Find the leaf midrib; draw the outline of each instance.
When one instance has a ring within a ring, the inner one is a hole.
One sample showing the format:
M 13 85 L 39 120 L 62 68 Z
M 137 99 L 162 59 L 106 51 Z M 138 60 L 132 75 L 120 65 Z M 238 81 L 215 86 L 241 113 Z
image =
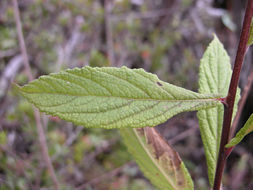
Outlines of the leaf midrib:
M 111 95 L 106 96 L 90 95 L 81 95 L 75 94 L 77 95 L 72 95 L 61 93 L 54 93 L 36 92 L 27 92 L 23 91 L 24 94 L 36 94 L 43 95 L 41 94 L 54 95 L 62 95 L 74 97 L 94 97 L 111 98 L 116 98 L 129 100 L 144 101 L 153 101 L 170 102 L 175 102 L 179 101 L 194 102 L 198 101 L 200 102 L 205 101 L 216 102 L 220 102 L 219 98 L 222 96 L 218 96 L 213 98 L 205 98 L 187 99 L 182 99 L 170 100 L 158 99 L 154 99 L 146 98 L 148 99 L 140 98 L 132 98 L 116 96 L 109 96 Z

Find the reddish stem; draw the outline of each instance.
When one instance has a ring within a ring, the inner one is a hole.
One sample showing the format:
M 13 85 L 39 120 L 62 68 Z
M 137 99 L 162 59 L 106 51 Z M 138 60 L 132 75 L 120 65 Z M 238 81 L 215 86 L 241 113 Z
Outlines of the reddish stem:
M 222 132 L 220 147 L 218 160 L 215 177 L 213 190 L 220 190 L 221 182 L 224 169 L 228 155 L 229 154 L 226 154 L 228 150 L 224 147 L 228 143 L 231 123 L 236 92 L 238 84 L 240 73 L 244 58 L 247 46 L 247 43 L 249 38 L 249 34 L 253 12 L 253 0 L 248 0 L 247 7 L 244 18 L 243 26 L 237 51 L 232 77 L 230 82 L 229 91 L 227 96 L 225 100 L 224 109 L 224 118 Z

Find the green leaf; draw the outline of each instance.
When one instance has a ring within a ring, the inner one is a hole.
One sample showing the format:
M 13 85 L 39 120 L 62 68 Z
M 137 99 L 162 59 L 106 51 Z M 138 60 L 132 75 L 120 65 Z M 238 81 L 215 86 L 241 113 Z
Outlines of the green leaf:
M 230 80 L 232 73 L 229 56 L 221 43 L 215 35 L 213 41 L 209 45 L 203 56 L 200 63 L 199 80 L 199 92 L 206 94 L 220 94 L 224 97 L 226 96 L 228 91 Z M 221 137 L 221 133 L 223 122 L 223 104 L 213 108 L 198 111 L 198 117 L 201 135 L 202 140 L 204 145 L 205 153 L 207 161 L 209 182 L 213 186 L 214 179 L 219 150 L 219 148 Z M 235 115 L 237 108 L 237 104 L 240 97 L 240 92 L 238 88 L 234 111 L 233 115 Z
M 251 23 L 250 30 L 249 37 L 247 45 L 249 46 L 253 44 L 253 20 L 252 18 Z
M 36 80 L 22 87 L 18 87 L 20 91 L 26 98 L 43 112 L 59 117 L 65 120 L 70 121 L 78 125 L 83 125 L 87 127 L 118 128 L 155 126 L 164 122 L 171 117 L 181 112 L 202 109 L 216 106 L 220 104 L 218 98 L 221 96 L 213 95 L 206 95 L 200 94 L 160 81 L 157 76 L 146 72 L 142 69 L 129 69 L 125 67 L 119 68 L 112 68 L 108 67 L 102 68 L 97 68 L 85 67 L 80 69 L 78 68 L 61 72 L 57 74 L 51 74 L 47 76 L 43 76 Z
M 193 190 L 193 183 L 189 174 L 184 164 L 180 158 L 177 152 L 165 141 L 155 129 L 156 128 L 144 127 L 146 128 L 134 129 L 121 129 L 120 132 L 129 151 L 133 156 L 135 160 L 146 177 L 157 187 L 162 190 Z
M 251 114 L 251 115 L 245 124 L 239 131 L 234 138 L 230 140 L 230 141 L 226 146 L 226 148 L 229 148 L 234 146 L 240 143 L 243 138 L 248 134 L 253 131 L 253 114 Z
M 5 132 L 4 131 L 0 131 L 0 145 L 5 145 L 7 142 L 7 137 Z

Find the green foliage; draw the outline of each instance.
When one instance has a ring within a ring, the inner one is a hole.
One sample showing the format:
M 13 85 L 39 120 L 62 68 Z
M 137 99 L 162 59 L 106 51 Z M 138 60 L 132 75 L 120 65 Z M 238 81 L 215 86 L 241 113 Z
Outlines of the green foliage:
M 90 56 L 89 65 L 92 67 L 96 67 L 109 66 L 109 62 L 108 60 L 103 54 L 96 50 L 92 50 Z
M 23 87 L 18 87 L 20 91 L 30 102 L 34 104 L 42 111 L 47 113 L 86 127 L 113 128 L 141 127 L 150 126 L 155 126 L 166 121 L 171 117 L 181 112 L 196 110 L 213 107 L 219 105 L 219 95 L 206 95 L 200 94 L 160 81 L 157 76 L 146 72 L 142 69 L 136 69 L 132 70 L 125 67 L 119 68 L 97 68 L 85 67 L 81 69 L 77 68 L 72 70 L 67 70 L 59 73 L 41 77 L 34 81 Z
M 193 15 L 199 11 L 190 16 L 187 8 L 195 8 L 194 0 L 183 0 L 177 4 L 178 9 L 174 9 L 172 4 L 162 1 L 151 3 L 144 1 L 139 5 L 134 5 L 128 0 L 115 1 L 110 3 L 110 18 L 112 33 L 113 49 L 115 56 L 115 65 L 109 65 L 107 57 L 108 51 L 106 47 L 107 40 L 104 19 L 104 6 L 102 1 L 86 0 L 63 1 L 55 0 L 50 1 L 36 0 L 31 3 L 27 1 L 20 2 L 20 10 L 25 40 L 34 76 L 54 72 L 64 68 L 80 67 L 88 64 L 93 67 L 126 65 L 130 68 L 138 68 L 143 67 L 147 71 L 158 74 L 163 81 L 171 81 L 175 84 L 193 90 L 197 90 L 197 66 L 199 54 L 206 43 L 208 36 L 195 22 Z M 58 178 L 61 185 L 60 189 L 75 189 L 76 184 L 80 184 L 80 178 L 90 181 L 102 174 L 118 167 L 129 161 L 129 156 L 120 142 L 103 152 L 99 151 L 99 155 L 92 156 L 104 147 L 100 145 L 119 137 L 115 130 L 87 129 L 77 130 L 73 125 L 52 117 L 42 118 L 45 131 L 50 155 Z M 8 93 L 3 101 L 9 105 L 2 104 L 1 114 L 5 112 L 3 122 L 7 124 L 0 133 L 0 145 L 9 144 L 5 148 L 15 154 L 10 154 L 0 149 L 0 165 L 2 184 L 0 181 L 0 189 L 30 189 L 36 186 L 42 189 L 48 189 L 52 185 L 49 173 L 42 163 L 41 153 L 37 141 L 37 136 L 32 105 L 23 99 L 18 98 L 16 94 L 12 96 Z M 0 61 L 0 68 L 1 74 L 10 61 L 18 52 L 18 43 L 14 20 L 14 12 L 11 3 L 7 0 L 3 0 L 1 4 L 0 27 L 0 46 L 2 51 L 0 56 L 4 56 Z M 95 185 L 94 189 L 115 189 L 120 190 L 153 189 L 146 180 L 135 174 L 126 175 L 125 171 L 118 175 Z M 188 161 L 193 165 L 191 169 L 196 182 L 195 189 L 207 189 L 205 176 L 203 176 L 198 164 Z M 24 85 L 27 81 L 27 77 L 21 69 L 19 74 L 15 77 L 15 82 Z M 202 18 L 206 27 L 212 27 L 215 23 L 212 18 Z M 161 9 L 171 9 L 172 14 L 159 16 Z M 232 26 L 231 20 L 223 16 L 223 21 L 228 27 Z M 182 132 L 182 128 L 173 128 L 169 133 L 174 134 L 178 130 Z M 187 143 L 183 150 L 191 148 L 193 144 Z M 153 17 L 153 12 L 159 12 L 158 17 Z M 142 18 L 142 15 L 151 15 L 151 18 Z M 75 44 L 75 38 L 80 32 L 80 36 Z M 137 166 L 130 167 L 137 172 Z M 195 136 L 190 139 L 199 140 Z M 18 167 L 20 160 L 22 168 Z M 226 41 L 226 34 L 222 40 Z M 156 114 L 150 110 L 150 114 Z M 9 130 L 9 126 L 15 126 Z M 12 140 L 15 133 L 14 143 Z M 197 179 L 198 174 L 202 177 Z M 116 182 L 110 184 L 111 180 Z M 145 109 L 141 107 L 137 109 Z
M 215 35 L 213 40 L 208 47 L 201 60 L 200 66 L 199 77 L 199 92 L 206 94 L 221 94 L 224 98 L 227 94 L 230 80 L 232 72 L 229 57 L 225 49 L 216 36 Z M 216 107 L 212 108 L 198 111 L 198 116 L 201 135 L 204 146 L 208 169 L 209 182 L 213 187 L 214 178 L 218 156 L 221 137 L 221 133 L 223 121 L 223 105 L 219 105 Z M 235 113 L 237 109 L 237 104 L 239 100 L 239 94 L 235 103 L 234 112 Z M 239 93 L 239 89 L 237 93 Z
M 247 45 L 249 46 L 253 44 L 253 21 L 252 19 L 251 24 L 250 30 L 249 37 Z
M 84 151 L 89 148 L 90 144 L 91 143 L 88 143 L 85 137 L 80 138 L 82 139 L 78 139 L 78 140 L 74 146 L 73 149 L 73 156 L 75 161 L 79 163 L 80 161 L 81 163 L 84 153 Z
M 219 99 L 221 95 L 210 95 L 199 94 L 164 82 L 158 79 L 157 76 L 146 72 L 142 69 L 129 69 L 125 67 L 119 68 L 97 68 L 85 67 L 80 69 L 74 69 L 65 71 L 47 76 L 43 76 L 23 87 L 18 87 L 20 91 L 29 101 L 33 103 L 42 111 L 75 123 L 89 127 L 122 128 L 121 133 L 130 152 L 133 154 L 144 173 L 155 185 L 162 189 L 193 189 L 192 181 L 188 172 L 177 153 L 162 139 L 154 129 L 146 128 L 142 131 L 139 129 L 125 129 L 129 127 L 136 127 L 155 126 L 164 122 L 171 117 L 181 112 L 204 109 L 221 105 Z M 75 157 L 76 161 L 80 161 L 84 150 L 82 144 L 75 149 Z M 136 150 L 131 150 L 132 146 Z
M 146 177 L 151 180 L 152 183 L 162 190 L 188 190 L 193 189 L 193 184 L 190 176 L 179 156 L 175 150 L 170 147 L 163 138 L 159 135 L 157 131 L 153 128 L 146 127 L 141 129 L 121 129 L 120 132 L 129 151 L 133 156 L 141 169 L 144 173 Z
M 248 134 L 253 131 L 253 114 L 251 114 L 251 115 L 245 124 L 236 135 L 233 139 L 231 139 L 229 143 L 225 146 L 228 148 L 235 146 L 240 143 L 243 138 Z
M 0 131 L 0 145 L 3 145 L 7 143 L 7 139 L 6 135 L 4 131 Z
M 7 27 L 2 27 L 0 24 L 0 49 L 3 50 L 13 48 L 17 46 L 15 39 L 16 36 L 14 31 Z

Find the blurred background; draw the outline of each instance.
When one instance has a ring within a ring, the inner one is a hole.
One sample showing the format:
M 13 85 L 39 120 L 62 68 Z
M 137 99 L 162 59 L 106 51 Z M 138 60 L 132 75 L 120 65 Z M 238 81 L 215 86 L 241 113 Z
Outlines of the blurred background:
M 246 0 L 98 0 L 18 0 L 25 41 L 34 78 L 68 68 L 81 67 L 88 65 L 95 67 L 107 66 L 137 68 L 143 68 L 147 71 L 157 74 L 160 79 L 191 90 L 198 91 L 198 69 L 200 60 L 208 44 L 212 39 L 214 33 L 219 37 L 231 57 L 231 65 L 235 56 Z M 28 77 L 24 71 L 23 61 L 19 47 L 12 0 L 0 0 L 0 190 L 49 190 L 54 189 L 52 178 L 41 153 L 32 105 L 14 91 L 11 86 L 12 82 L 22 85 L 28 83 Z M 41 116 L 50 156 L 61 190 L 156 190 L 143 175 L 127 151 L 117 130 L 87 129 L 82 126 L 77 126 L 54 117 L 42 115 Z M 208 190 L 207 169 L 204 156 L 204 151 L 198 128 L 198 124 L 195 112 L 177 115 L 157 128 L 180 154 L 189 170 L 195 183 L 195 189 L 202 190 Z M 253 158 L 252 154 L 253 136 L 249 134 L 230 156 L 224 177 L 224 190 L 233 189 L 249 190 L 253 188 Z M 252 50 L 249 50 L 242 72 L 240 84 L 242 91 L 247 84 L 252 66 Z M 246 103 L 238 127 L 242 126 L 247 118 L 253 111 L 253 88 L 245 99 Z

